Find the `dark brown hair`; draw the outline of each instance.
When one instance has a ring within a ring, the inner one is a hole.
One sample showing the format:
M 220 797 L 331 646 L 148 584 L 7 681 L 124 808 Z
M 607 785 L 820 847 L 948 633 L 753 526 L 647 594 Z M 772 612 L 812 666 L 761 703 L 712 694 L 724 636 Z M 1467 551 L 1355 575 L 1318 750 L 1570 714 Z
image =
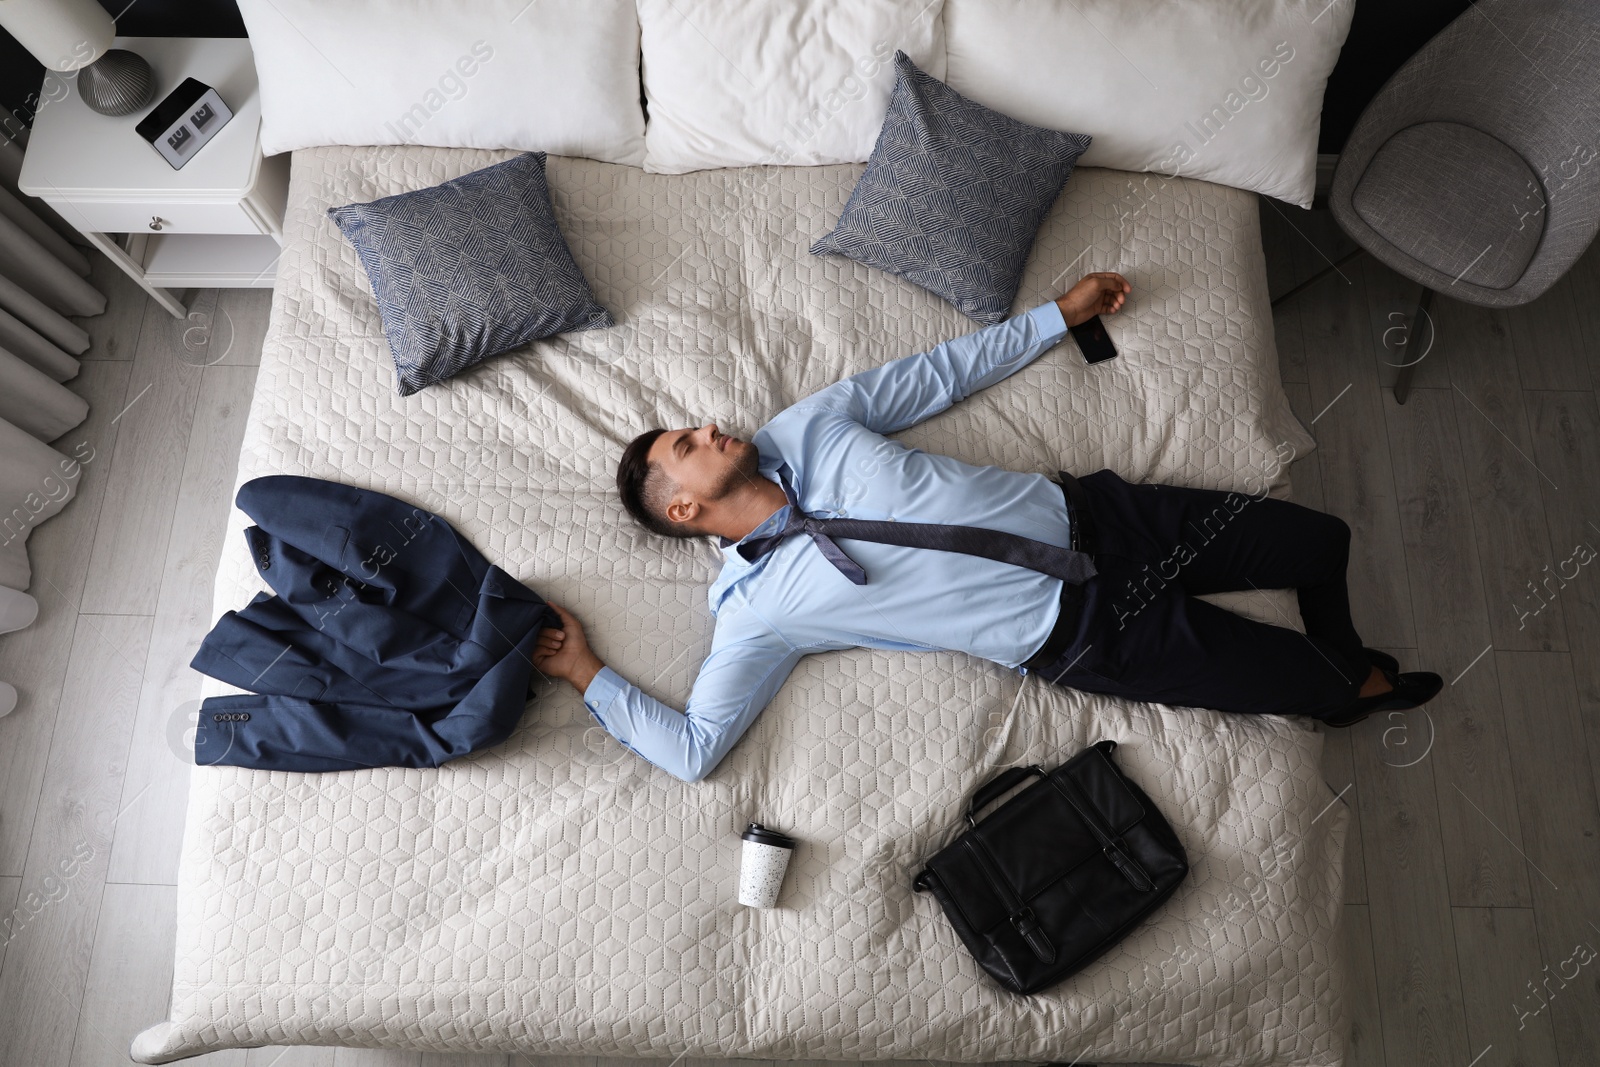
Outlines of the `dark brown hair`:
M 649 452 L 655 441 L 666 431 L 655 427 L 639 435 L 625 448 L 617 468 L 617 487 L 625 507 L 631 516 L 648 530 L 663 536 L 679 538 L 697 536 L 697 532 L 682 524 L 671 523 L 664 515 L 664 506 L 675 487 L 660 466 L 649 461 Z

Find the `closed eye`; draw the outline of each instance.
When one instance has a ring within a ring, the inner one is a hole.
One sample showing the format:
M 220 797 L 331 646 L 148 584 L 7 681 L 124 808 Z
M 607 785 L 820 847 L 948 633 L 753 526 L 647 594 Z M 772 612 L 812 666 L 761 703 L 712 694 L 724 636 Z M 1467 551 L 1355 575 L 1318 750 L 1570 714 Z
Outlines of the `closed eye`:
M 673 446 L 674 454 L 681 459 L 688 451 L 691 446 L 690 435 L 686 433 L 679 435 L 679 437 Z

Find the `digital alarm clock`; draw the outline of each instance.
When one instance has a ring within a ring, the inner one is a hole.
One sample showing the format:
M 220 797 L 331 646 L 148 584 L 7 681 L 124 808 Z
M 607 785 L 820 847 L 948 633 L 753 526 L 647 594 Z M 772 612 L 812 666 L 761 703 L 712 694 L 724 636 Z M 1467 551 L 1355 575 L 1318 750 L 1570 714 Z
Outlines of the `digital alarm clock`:
M 232 113 L 214 89 L 193 78 L 187 78 L 136 125 L 136 131 L 175 169 L 181 169 L 232 117 Z

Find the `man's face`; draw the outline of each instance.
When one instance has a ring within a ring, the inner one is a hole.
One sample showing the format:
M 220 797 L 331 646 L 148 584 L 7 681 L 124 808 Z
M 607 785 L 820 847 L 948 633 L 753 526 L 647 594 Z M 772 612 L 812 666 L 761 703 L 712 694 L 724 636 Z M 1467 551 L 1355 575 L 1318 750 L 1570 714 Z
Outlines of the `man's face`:
M 722 433 L 713 422 L 697 428 L 666 431 L 652 444 L 648 459 L 662 467 L 663 471 L 679 488 L 678 496 L 699 502 L 720 500 L 742 484 L 758 477 L 759 455 L 755 445 Z

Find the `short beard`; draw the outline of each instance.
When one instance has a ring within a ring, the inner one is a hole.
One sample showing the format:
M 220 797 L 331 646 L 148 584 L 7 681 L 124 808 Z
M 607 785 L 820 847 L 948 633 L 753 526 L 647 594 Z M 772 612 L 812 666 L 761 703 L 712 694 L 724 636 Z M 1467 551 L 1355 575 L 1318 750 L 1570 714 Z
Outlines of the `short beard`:
M 758 451 L 753 447 L 744 450 L 734 459 L 730 468 L 715 488 L 709 495 L 708 499 L 714 501 L 723 500 L 743 486 L 754 482 L 759 475 L 759 465 L 760 457 Z

